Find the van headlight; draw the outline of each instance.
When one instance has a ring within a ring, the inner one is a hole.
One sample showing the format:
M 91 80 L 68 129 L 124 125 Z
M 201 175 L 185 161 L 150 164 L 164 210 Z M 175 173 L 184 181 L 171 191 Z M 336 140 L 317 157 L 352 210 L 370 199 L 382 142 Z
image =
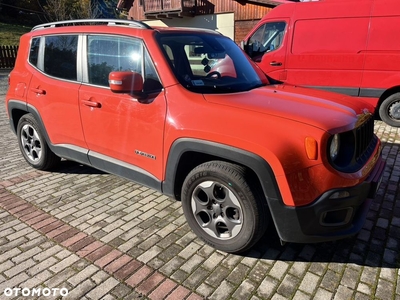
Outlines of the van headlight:
M 332 162 L 334 162 L 338 156 L 339 151 L 340 147 L 340 138 L 338 134 L 335 134 L 332 138 L 330 144 L 330 158 Z

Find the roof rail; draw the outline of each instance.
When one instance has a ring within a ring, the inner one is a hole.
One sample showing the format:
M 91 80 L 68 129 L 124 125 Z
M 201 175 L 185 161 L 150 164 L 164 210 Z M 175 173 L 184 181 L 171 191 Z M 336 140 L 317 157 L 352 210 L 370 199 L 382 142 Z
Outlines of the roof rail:
M 68 26 L 89 25 L 109 25 L 107 26 L 124 25 L 138 28 L 149 29 L 153 29 L 150 26 L 140 21 L 129 20 L 117 19 L 79 19 L 75 20 L 71 20 L 52 22 L 38 25 L 33 27 L 31 31 L 47 28 L 56 27 Z

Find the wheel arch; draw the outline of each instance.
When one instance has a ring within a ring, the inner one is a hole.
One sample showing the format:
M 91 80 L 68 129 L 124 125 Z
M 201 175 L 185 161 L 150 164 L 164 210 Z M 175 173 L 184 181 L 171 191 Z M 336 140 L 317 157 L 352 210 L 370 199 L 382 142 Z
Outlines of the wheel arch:
M 379 98 L 379 99 L 377 106 L 379 110 L 379 107 L 383 102 L 385 100 L 390 96 L 396 93 L 400 93 L 400 85 L 398 86 L 394 86 L 384 91 Z
M 241 165 L 249 169 L 254 177 L 257 181 L 255 184 L 259 185 L 268 201 L 272 199 L 281 199 L 280 192 L 272 169 L 268 162 L 258 155 L 245 150 L 226 145 L 213 142 L 188 138 L 183 138 L 174 142 L 170 149 L 166 164 L 165 179 L 163 183 L 163 193 L 178 200 L 180 200 L 183 181 L 191 170 L 202 163 L 213 160 L 220 160 Z
M 27 104 L 24 102 L 12 100 L 10 100 L 7 105 L 8 109 L 8 111 L 10 126 L 15 135 L 16 133 L 17 135 L 17 129 L 18 123 L 21 117 L 29 112 Z
M 37 122 L 40 127 L 41 132 L 43 133 L 47 143 L 50 145 L 50 140 L 44 125 L 43 126 L 43 121 L 38 111 L 35 107 L 24 102 L 18 101 L 9 101 L 8 105 L 8 109 L 10 118 L 10 126 L 14 133 L 16 133 L 17 126 L 19 121 L 22 116 L 29 113 L 33 115 Z
M 66 147 L 52 144 L 52 143 L 40 114 L 38 110 L 34 106 L 21 101 L 12 100 L 8 102 L 8 111 L 10 118 L 10 126 L 13 132 L 17 135 L 17 127 L 20 119 L 26 114 L 32 114 L 35 119 L 40 130 L 48 146 L 52 152 L 58 156 L 85 164 L 90 165 L 88 158 L 86 149 L 81 149 L 77 147 L 73 148 Z

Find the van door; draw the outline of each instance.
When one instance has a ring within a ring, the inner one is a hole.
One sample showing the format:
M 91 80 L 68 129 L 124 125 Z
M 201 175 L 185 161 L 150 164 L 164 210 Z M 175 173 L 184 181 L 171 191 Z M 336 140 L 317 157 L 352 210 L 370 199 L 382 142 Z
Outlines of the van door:
M 285 69 L 286 65 L 286 55 L 287 41 L 286 32 L 288 21 L 290 19 L 280 19 L 278 20 L 269 20 L 257 28 L 247 41 L 244 50 L 260 67 L 267 75 L 277 80 L 286 80 L 286 75 Z

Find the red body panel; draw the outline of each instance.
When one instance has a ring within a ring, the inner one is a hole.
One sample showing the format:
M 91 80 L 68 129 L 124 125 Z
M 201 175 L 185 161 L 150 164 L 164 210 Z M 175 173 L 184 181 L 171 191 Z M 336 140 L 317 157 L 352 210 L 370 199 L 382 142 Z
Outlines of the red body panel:
M 342 93 L 352 96 L 363 97 L 376 107 L 395 89 L 400 86 L 400 44 L 396 38 L 400 21 L 400 6 L 397 0 L 374 0 L 356 1 L 326 0 L 322 1 L 284 4 L 276 7 L 263 18 L 249 33 L 244 40 L 245 44 L 250 40 L 261 26 L 280 21 L 286 22 L 285 33 L 280 47 L 253 59 L 267 75 L 277 80 L 292 84 L 324 89 Z

